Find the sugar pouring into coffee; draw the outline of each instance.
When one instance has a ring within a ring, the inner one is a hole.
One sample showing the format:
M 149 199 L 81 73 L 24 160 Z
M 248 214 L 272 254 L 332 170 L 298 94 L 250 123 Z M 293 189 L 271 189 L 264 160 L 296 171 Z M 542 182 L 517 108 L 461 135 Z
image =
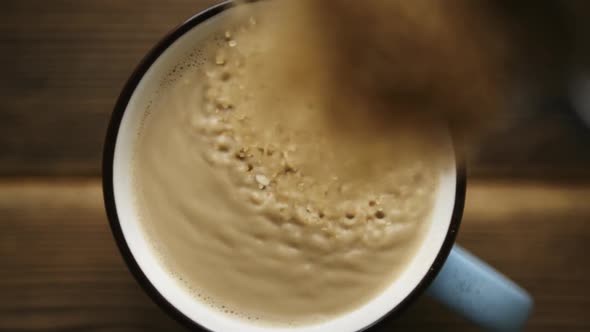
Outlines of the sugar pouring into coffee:
M 491 6 L 464 0 L 451 2 L 395 1 L 360 3 L 345 1 L 280 0 L 262 1 L 229 9 L 228 13 L 204 23 L 200 41 L 171 69 L 150 102 L 134 150 L 133 185 L 140 222 L 160 262 L 188 294 L 219 313 L 258 326 L 297 328 L 327 324 L 359 311 L 383 310 L 367 324 L 385 315 L 394 303 L 369 307 L 381 294 L 396 295 L 414 289 L 432 262 L 411 271 L 423 249 L 428 260 L 435 260 L 448 232 L 460 187 L 455 151 L 448 132 L 449 126 L 456 144 L 469 147 L 500 120 L 511 83 L 503 67 L 513 57 L 501 25 L 489 15 Z M 395 288 L 409 269 L 405 284 Z
M 397 132 L 391 126 L 404 130 L 418 126 L 417 130 L 426 136 L 429 131 L 424 122 L 442 120 L 450 126 L 458 143 L 468 150 L 476 150 L 481 139 L 508 121 L 533 110 L 527 109 L 526 100 L 542 99 L 545 95 L 562 93 L 576 70 L 589 64 L 583 58 L 588 52 L 588 28 L 584 28 L 584 3 L 574 1 L 537 1 L 534 6 L 506 1 L 407 1 L 399 0 L 358 2 L 349 0 L 321 1 L 287 1 L 264 13 L 262 17 L 275 22 L 274 28 L 264 33 L 273 47 L 260 69 L 268 68 L 269 77 L 259 76 L 264 80 L 272 80 L 277 87 L 299 88 L 310 94 L 317 93 L 326 105 L 327 115 L 333 115 L 335 123 L 348 133 L 362 124 L 376 126 L 376 133 Z
M 359 98 L 349 98 L 348 91 L 324 90 L 333 79 L 331 67 L 323 67 L 323 55 L 301 44 L 302 56 L 298 59 L 289 51 L 300 39 L 278 40 L 281 36 L 296 34 L 313 44 L 314 34 L 281 22 L 282 2 L 261 2 L 229 12 L 224 25 L 174 68 L 151 102 L 135 151 L 134 183 L 142 224 L 162 263 L 194 297 L 221 312 L 262 325 L 301 327 L 328 322 L 360 308 L 388 288 L 413 260 L 431 226 L 442 173 L 454 171 L 453 150 L 445 132 L 433 126 L 428 136 L 422 136 L 398 125 L 394 134 L 379 127 L 386 135 L 375 135 L 372 124 L 355 113 L 356 107 L 377 105 Z M 341 115 L 332 113 L 337 107 Z
M 505 109 L 507 78 L 500 69 L 509 51 L 497 24 L 489 14 L 484 2 L 463 1 L 443 2 L 421 1 L 315 1 L 311 0 L 287 1 L 279 2 L 276 7 L 261 14 L 261 20 L 269 21 L 273 28 L 261 32 L 271 49 L 262 55 L 255 79 L 274 84 L 265 98 L 271 102 L 280 90 L 315 96 L 317 102 L 332 120 L 336 131 L 342 131 L 345 135 L 369 133 L 374 136 L 392 135 L 391 140 L 399 139 L 401 132 L 425 135 L 431 133 L 430 127 L 437 121 L 444 121 L 453 128 L 456 139 L 464 143 L 473 140 L 499 120 L 499 114 Z M 420 139 L 414 135 L 413 140 Z

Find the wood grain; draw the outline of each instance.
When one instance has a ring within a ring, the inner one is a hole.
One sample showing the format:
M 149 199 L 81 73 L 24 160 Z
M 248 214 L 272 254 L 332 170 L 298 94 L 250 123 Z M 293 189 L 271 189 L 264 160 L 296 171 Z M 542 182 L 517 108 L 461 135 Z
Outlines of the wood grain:
M 210 0 L 175 0 L 171 1 L 147 0 L 122 1 L 110 0 L 22 0 L 3 0 L 0 15 L 0 68 L 2 75 L 0 82 L 0 146 L 0 174 L 54 175 L 59 174 L 100 175 L 100 162 L 106 127 L 115 101 L 126 80 L 145 53 L 166 33 L 188 17 L 217 1 Z
M 123 84 L 141 58 L 165 33 L 191 15 L 218 1 L 214 0 L 3 0 L 0 18 L 0 225 L 0 331 L 184 331 L 181 327 L 150 301 L 128 272 L 114 244 L 103 208 L 99 179 L 103 139 L 112 108 Z M 486 141 L 480 155 L 470 162 L 471 177 L 481 179 L 469 185 L 467 209 L 459 239 L 460 243 L 504 272 L 533 293 L 537 305 L 527 331 L 590 331 L 590 263 L 585 253 L 590 247 L 590 133 L 563 99 L 549 96 L 547 100 L 534 107 L 535 111 L 509 115 L 507 125 Z M 391 326 L 391 330 L 412 331 L 478 331 L 475 327 L 424 296 Z
M 70 180 L 12 179 L 0 181 L 0 295 L 0 331 L 181 331 L 185 330 L 149 300 L 127 271 L 113 241 L 103 208 L 99 179 Z M 586 314 L 590 304 L 590 263 L 585 254 L 590 240 L 590 186 L 521 182 L 476 181 L 468 187 L 467 209 L 459 238 L 461 244 L 492 264 L 529 290 L 535 298 L 536 308 L 527 331 L 590 331 L 590 317 Z M 391 326 L 391 330 L 410 331 L 478 331 L 474 326 L 458 317 L 430 299 L 423 297 Z
M 1 74 L 0 85 L 0 175 L 100 175 L 101 151 L 106 128 L 113 105 L 125 81 L 144 54 L 168 31 L 186 18 L 218 0 L 124 0 L 3 0 L 0 15 L 0 69 Z M 590 132 L 581 123 L 565 102 L 558 100 L 542 103 L 534 113 L 523 116 L 509 115 L 508 126 L 489 139 L 482 150 L 482 155 L 471 164 L 472 175 L 483 177 L 498 177 L 590 179 Z

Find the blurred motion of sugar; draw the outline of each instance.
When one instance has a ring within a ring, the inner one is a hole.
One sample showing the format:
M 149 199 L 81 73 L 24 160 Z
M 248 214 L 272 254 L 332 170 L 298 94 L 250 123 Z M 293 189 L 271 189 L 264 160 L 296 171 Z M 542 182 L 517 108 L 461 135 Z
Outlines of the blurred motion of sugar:
M 496 129 L 506 125 L 507 121 L 534 110 L 535 100 L 564 89 L 574 67 L 581 64 L 585 35 L 577 25 L 581 3 L 574 1 L 538 1 L 529 7 L 529 2 L 456 0 L 448 2 L 389 0 L 351 1 L 284 0 L 267 7 L 261 18 L 273 28 L 266 29 L 263 38 L 269 47 L 261 65 L 255 67 L 255 79 L 272 83 L 267 100 L 271 102 L 288 90 L 291 95 L 314 95 L 317 102 L 333 120 L 336 129 L 346 134 L 361 133 L 381 136 L 398 135 L 402 132 L 418 132 L 428 137 L 433 123 L 443 121 L 449 125 L 457 142 L 466 150 L 477 150 L 479 142 Z

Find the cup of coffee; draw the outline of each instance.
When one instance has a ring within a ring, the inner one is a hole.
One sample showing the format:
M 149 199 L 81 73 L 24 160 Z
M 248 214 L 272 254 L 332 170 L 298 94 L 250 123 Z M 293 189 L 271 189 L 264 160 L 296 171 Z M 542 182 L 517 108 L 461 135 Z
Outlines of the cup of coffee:
M 143 60 L 124 87 L 113 113 L 106 139 L 103 163 L 104 200 L 114 237 L 131 272 L 153 300 L 182 323 L 195 330 L 226 331 L 377 331 L 386 320 L 394 319 L 412 301 L 425 292 L 482 327 L 499 332 L 520 330 L 531 312 L 532 300 L 524 290 L 455 244 L 466 195 L 466 173 L 446 130 L 437 136 L 437 150 L 445 156 L 434 161 L 428 153 L 410 153 L 401 158 L 389 157 L 390 144 L 373 140 L 369 144 L 357 137 L 350 141 L 340 135 L 330 135 L 329 119 L 317 117 L 319 106 L 304 98 L 285 98 L 273 106 L 288 110 L 269 113 L 256 100 L 256 94 L 269 87 L 251 79 L 253 72 L 247 69 L 261 50 L 254 31 L 265 28 L 255 14 L 270 2 L 262 1 L 235 6 L 227 1 L 195 15 L 166 36 Z

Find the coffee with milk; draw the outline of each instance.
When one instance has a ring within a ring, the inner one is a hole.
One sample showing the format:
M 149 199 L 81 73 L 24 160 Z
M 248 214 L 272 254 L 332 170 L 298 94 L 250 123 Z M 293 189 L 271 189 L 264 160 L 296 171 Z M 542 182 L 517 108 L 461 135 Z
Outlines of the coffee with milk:
M 238 10 L 205 42 L 198 45 L 170 71 L 151 102 L 135 149 L 133 183 L 142 226 L 160 262 L 179 284 L 197 300 L 226 315 L 263 326 L 303 326 L 325 322 L 353 311 L 370 301 L 395 281 L 424 241 L 430 221 L 441 170 L 454 166 L 436 147 L 437 127 L 424 117 L 417 128 L 429 128 L 429 135 L 420 135 L 400 117 L 402 125 L 391 124 L 385 127 L 363 116 L 360 108 L 383 107 L 369 99 L 350 98 L 350 91 L 343 91 L 341 96 L 326 98 L 325 89 L 330 80 L 322 54 L 301 57 L 301 64 L 278 71 L 282 61 L 297 61 L 297 54 L 283 55 L 278 49 L 283 41 L 276 39 L 290 27 L 262 9 L 273 5 L 259 6 L 256 11 Z M 313 35 L 307 37 L 310 47 L 315 47 Z
M 212 8 L 188 20 L 151 51 L 126 86 L 115 110 L 105 150 L 105 200 L 113 230 L 127 263 L 151 295 L 185 321 L 213 331 L 279 331 L 308 332 L 365 330 L 405 305 L 434 280 L 430 293 L 487 329 L 520 329 L 530 313 L 532 299 L 521 289 L 460 248 L 452 247 L 464 204 L 465 175 L 455 155 L 456 147 L 471 155 L 487 132 L 515 115 L 513 104 L 563 85 L 574 69 L 585 63 L 583 16 L 577 1 L 541 2 L 534 11 L 510 1 L 351 1 L 284 0 L 251 2 L 231 9 L 228 3 Z M 581 33 L 571 34 L 575 25 Z

